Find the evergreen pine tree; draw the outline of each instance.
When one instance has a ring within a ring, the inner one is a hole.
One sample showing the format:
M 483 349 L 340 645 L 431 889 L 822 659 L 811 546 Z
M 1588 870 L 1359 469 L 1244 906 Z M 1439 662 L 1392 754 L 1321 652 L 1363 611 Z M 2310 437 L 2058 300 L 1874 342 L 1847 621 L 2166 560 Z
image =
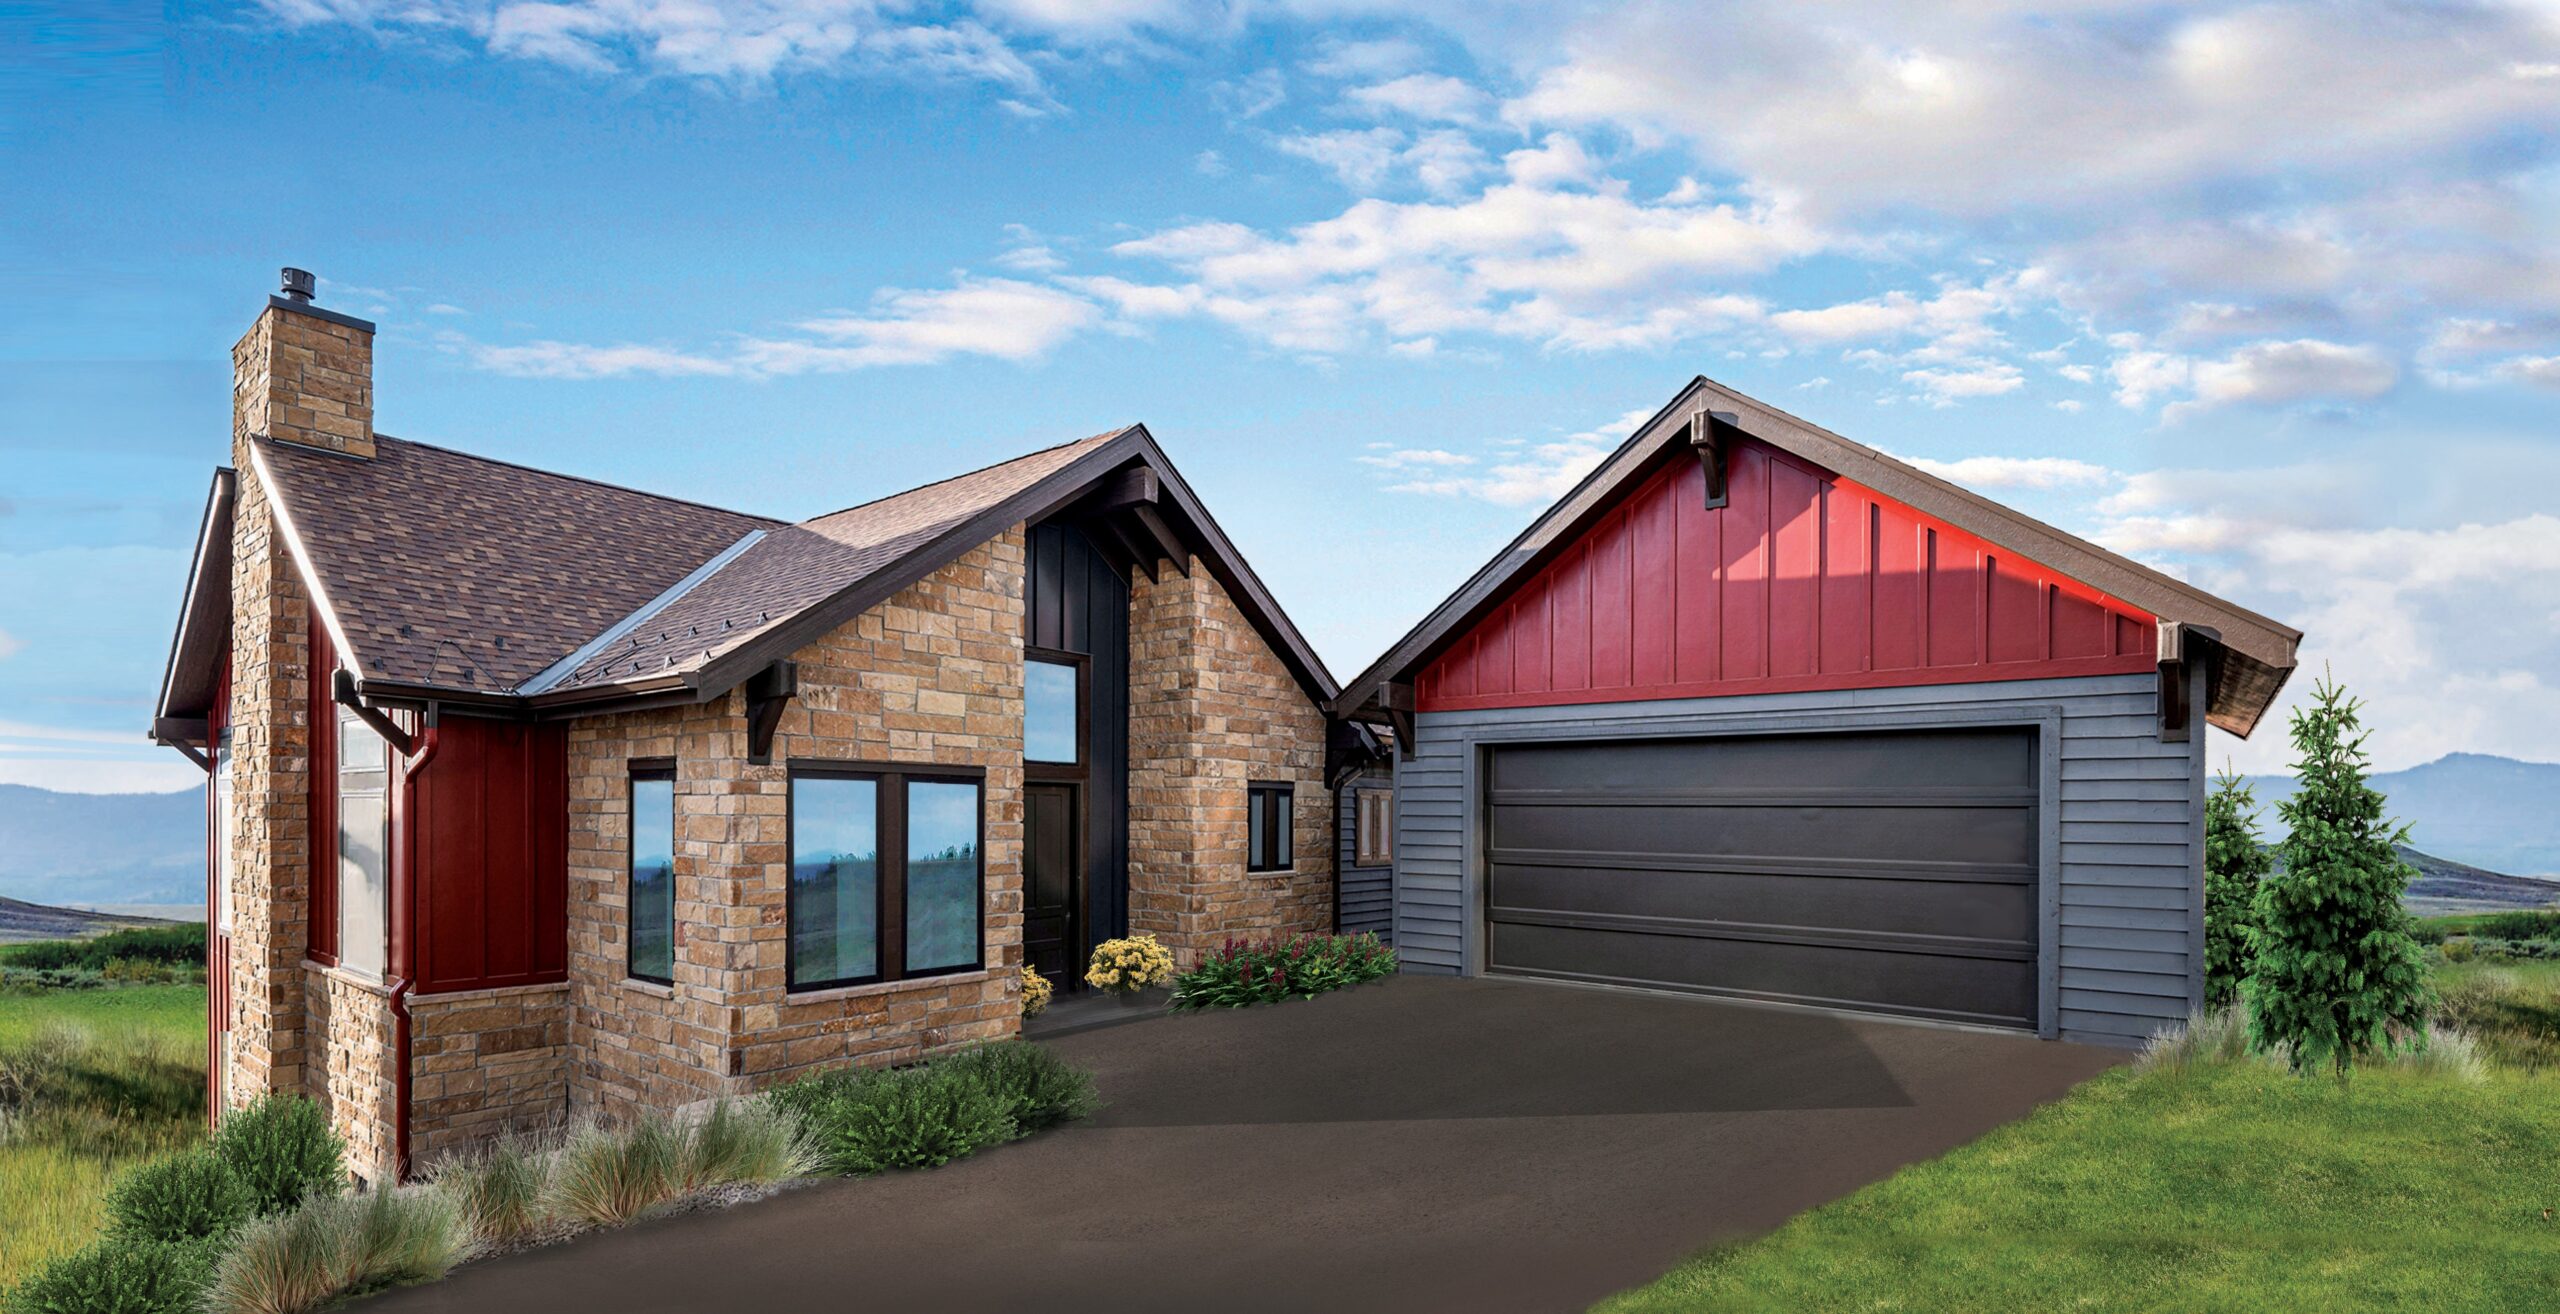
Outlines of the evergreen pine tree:
M 2242 981 L 2250 974 L 2251 952 L 2249 929 L 2256 924 L 2254 904 L 2259 886 L 2273 866 L 2273 856 L 2262 843 L 2255 816 L 2257 808 L 2252 789 L 2240 777 L 2225 769 L 2207 800 L 2205 819 L 2205 931 L 2207 1003 L 2217 1008 L 2235 1001 Z
M 2299 789 L 2278 808 L 2291 831 L 2277 851 L 2283 867 L 2257 885 L 2254 925 L 2248 932 L 2253 967 L 2242 988 L 2248 1006 L 2252 1045 L 2262 1050 L 2289 1044 L 2296 1071 L 2327 1064 L 2343 1079 L 2357 1058 L 2393 1048 L 2401 1038 L 2422 1045 L 2428 996 L 2420 953 L 2400 898 L 2414 873 L 2395 852 L 2408 830 L 2385 819 L 2383 796 L 2368 785 L 2358 703 L 2331 679 L 2315 686 L 2312 704 L 2293 712 L 2290 729 L 2298 754 Z

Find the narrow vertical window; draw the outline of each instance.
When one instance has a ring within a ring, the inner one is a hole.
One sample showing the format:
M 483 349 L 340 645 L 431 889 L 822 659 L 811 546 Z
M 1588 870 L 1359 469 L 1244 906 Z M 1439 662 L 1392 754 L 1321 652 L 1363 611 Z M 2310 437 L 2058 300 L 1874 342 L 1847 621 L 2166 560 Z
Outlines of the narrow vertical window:
M 909 975 L 974 968 L 981 964 L 980 784 L 973 782 L 915 780 L 906 783 L 905 945 L 904 968 Z
M 387 899 L 389 750 L 387 742 L 351 709 L 339 709 L 337 752 L 338 958 L 342 969 L 379 980 L 387 966 Z
M 629 928 L 627 974 L 632 978 L 664 984 L 673 983 L 675 907 L 674 846 L 675 771 L 671 765 L 634 766 L 630 782 L 630 858 L 628 892 Z
M 1393 793 L 1385 790 L 1363 789 L 1355 792 L 1355 866 L 1380 867 L 1392 865 Z
M 1024 755 L 1027 761 L 1074 764 L 1082 760 L 1080 731 L 1080 667 L 1072 663 L 1034 659 L 1025 661 Z
M 1252 782 L 1248 788 L 1248 871 L 1286 871 L 1294 865 L 1293 829 L 1294 785 L 1288 782 Z
M 214 747 L 212 776 L 211 827 L 213 895 L 211 912 L 214 930 L 227 935 L 231 927 L 231 879 L 233 871 L 232 843 L 233 839 L 230 731 L 226 726 Z
M 880 786 L 876 779 L 800 774 L 790 784 L 791 865 L 787 915 L 789 923 L 788 985 L 804 990 L 867 981 L 880 977 Z

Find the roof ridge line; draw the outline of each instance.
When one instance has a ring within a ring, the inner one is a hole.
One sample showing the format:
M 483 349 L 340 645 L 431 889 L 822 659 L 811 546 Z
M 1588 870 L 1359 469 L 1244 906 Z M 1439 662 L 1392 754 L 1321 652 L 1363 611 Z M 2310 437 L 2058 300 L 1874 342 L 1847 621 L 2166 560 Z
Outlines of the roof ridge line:
M 704 583 L 769 535 L 767 530 L 757 529 L 749 532 L 657 595 L 617 620 L 560 659 L 508 692 L 526 697 L 545 692 L 578 671 L 615 642 Z

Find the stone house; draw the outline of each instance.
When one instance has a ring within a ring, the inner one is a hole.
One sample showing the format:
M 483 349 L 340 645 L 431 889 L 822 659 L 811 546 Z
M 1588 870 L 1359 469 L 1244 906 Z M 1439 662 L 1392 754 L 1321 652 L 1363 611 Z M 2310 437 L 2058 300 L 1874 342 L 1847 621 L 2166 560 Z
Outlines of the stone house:
M 311 303 L 309 276 L 291 270 L 235 349 L 231 461 L 215 473 L 152 733 L 212 772 L 212 1079 L 217 1110 L 274 1090 L 308 1091 L 348 1135 L 355 1172 L 382 1181 L 479 1138 L 571 1117 L 671 1108 L 833 1064 L 893 1062 L 1018 1031 L 1024 964 L 1073 990 L 1092 943 L 1152 932 L 1186 962 L 1228 936 L 1329 930 L 1339 923 L 1333 786 L 1375 766 L 1375 738 L 1326 714 L 1334 681 L 1143 426 L 1115 430 L 795 524 L 394 438 L 375 430 L 371 324 Z

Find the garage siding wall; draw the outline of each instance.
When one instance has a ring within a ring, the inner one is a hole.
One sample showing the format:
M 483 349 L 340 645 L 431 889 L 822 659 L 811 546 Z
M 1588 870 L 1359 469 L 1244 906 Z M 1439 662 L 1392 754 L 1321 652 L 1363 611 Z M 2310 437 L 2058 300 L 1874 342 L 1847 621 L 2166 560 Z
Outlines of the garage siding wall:
M 1457 973 L 1474 969 L 1481 915 L 1466 904 L 1475 891 L 1476 803 L 1464 796 L 1468 745 L 1587 726 L 1595 739 L 1648 733 L 1647 722 L 1736 718 L 1757 733 L 1787 733 L 1787 718 L 1875 715 L 1906 725 L 1934 710 L 2060 712 L 2059 778 L 2044 813 L 2059 820 L 2058 902 L 2045 924 L 2058 928 L 2058 1028 L 2063 1039 L 2128 1045 L 2186 1017 L 2202 998 L 2202 814 L 2205 768 L 2203 728 L 2186 742 L 2162 742 L 2157 731 L 2157 677 L 2142 675 L 1421 714 L 1416 721 L 1415 755 L 1396 763 L 1395 942 L 1407 971 Z M 2192 672 L 2191 706 L 2203 706 L 2202 671 Z

